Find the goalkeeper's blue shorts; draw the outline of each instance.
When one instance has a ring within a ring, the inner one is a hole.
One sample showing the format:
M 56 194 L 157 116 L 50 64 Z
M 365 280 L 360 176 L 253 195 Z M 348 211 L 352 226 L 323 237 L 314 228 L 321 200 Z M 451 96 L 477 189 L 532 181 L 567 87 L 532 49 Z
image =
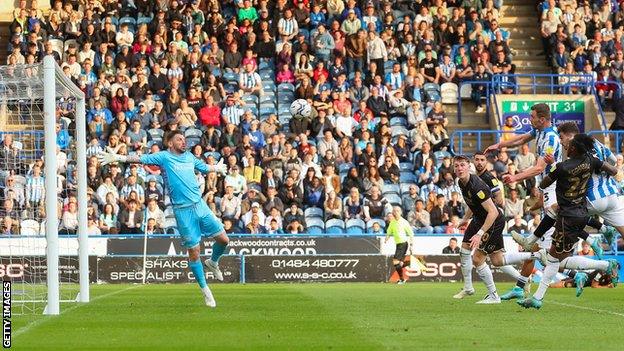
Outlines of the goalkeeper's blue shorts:
M 223 225 L 210 209 L 204 201 L 186 206 L 175 206 L 174 210 L 178 228 L 181 238 L 181 243 L 183 247 L 189 249 L 199 245 L 202 236 L 211 237 L 224 231 Z

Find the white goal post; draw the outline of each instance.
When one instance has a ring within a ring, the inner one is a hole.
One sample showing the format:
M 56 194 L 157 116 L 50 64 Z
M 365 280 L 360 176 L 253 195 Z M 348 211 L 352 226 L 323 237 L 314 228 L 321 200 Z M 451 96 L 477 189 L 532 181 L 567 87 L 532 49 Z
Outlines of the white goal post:
M 79 271 L 79 302 L 88 302 L 90 298 L 89 293 L 89 271 L 87 221 L 87 194 L 86 125 L 86 103 L 84 93 L 78 89 L 72 81 L 66 77 L 51 55 L 44 56 L 43 63 L 44 106 L 44 125 L 45 145 L 56 145 L 56 99 L 58 95 L 57 85 L 61 85 L 63 89 L 68 91 L 76 100 L 76 111 L 75 115 L 76 131 L 76 161 L 78 184 L 77 190 L 78 210 Z M 47 224 L 46 228 L 47 248 L 46 252 L 48 268 L 47 280 L 48 286 L 47 296 L 48 300 L 45 313 L 55 315 L 60 313 L 59 262 L 58 228 L 59 228 L 58 217 L 49 215 L 58 213 L 58 201 L 46 201 Z M 53 199 L 57 197 L 56 160 L 56 149 L 51 147 L 45 147 L 46 199 Z
M 30 314 L 41 313 L 55 315 L 60 313 L 61 302 L 89 302 L 89 248 L 87 230 L 87 135 L 85 95 L 63 71 L 51 56 L 46 56 L 41 63 L 33 64 L 0 66 L 0 142 L 7 143 L 0 158 L 0 184 L 2 188 L 3 202 L 19 202 L 16 193 L 17 183 L 21 188 L 21 205 L 13 209 L 15 214 L 0 219 L 4 223 L 18 223 L 17 230 L 11 230 L 11 235 L 0 237 L 0 279 L 10 279 L 13 283 L 13 309 L 20 306 L 14 314 Z M 77 211 L 73 212 L 78 223 L 75 229 L 77 237 L 67 236 L 59 240 L 59 222 L 60 211 L 69 199 L 69 194 L 76 197 Z M 57 143 L 57 127 L 64 124 L 63 130 L 72 142 L 61 147 Z M 60 106 L 71 101 L 71 114 L 63 116 Z M 68 155 L 62 165 L 57 163 L 58 155 L 66 151 Z M 71 192 L 67 191 L 69 182 L 67 176 L 71 172 Z M 42 170 L 43 179 L 34 172 L 36 168 Z M 11 178 L 11 185 L 4 181 Z

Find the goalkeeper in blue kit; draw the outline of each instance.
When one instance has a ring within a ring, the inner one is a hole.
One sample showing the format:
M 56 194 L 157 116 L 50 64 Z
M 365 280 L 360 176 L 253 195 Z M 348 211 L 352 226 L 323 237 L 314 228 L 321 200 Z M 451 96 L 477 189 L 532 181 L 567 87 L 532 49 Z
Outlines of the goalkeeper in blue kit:
M 227 167 L 222 163 L 212 166 L 206 164 L 186 150 L 186 141 L 184 135 L 181 131 L 173 131 L 167 135 L 165 142 L 168 150 L 146 155 L 127 156 L 108 153 L 102 153 L 97 156 L 103 165 L 117 162 L 132 163 L 139 163 L 151 165 L 156 165 L 160 167 L 171 199 L 183 247 L 188 250 L 189 262 L 189 267 L 202 291 L 207 306 L 216 307 L 216 302 L 206 282 L 203 265 L 200 259 L 200 241 L 202 235 L 215 239 L 211 258 L 205 261 L 207 269 L 212 272 L 217 280 L 223 280 L 223 276 L 218 266 L 219 259 L 223 254 L 229 242 L 222 224 L 202 199 L 199 187 L 195 175 L 195 170 L 205 174 L 211 172 L 225 173 Z

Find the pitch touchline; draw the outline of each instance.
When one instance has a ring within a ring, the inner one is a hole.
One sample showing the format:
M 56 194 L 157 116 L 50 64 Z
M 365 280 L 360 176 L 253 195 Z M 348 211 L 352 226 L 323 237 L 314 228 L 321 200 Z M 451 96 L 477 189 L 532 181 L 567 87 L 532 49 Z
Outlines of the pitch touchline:
M 43 318 L 38 320 L 34 321 L 19 329 L 13 333 L 13 337 L 16 337 L 27 332 L 33 328 L 38 326 L 51 319 L 49 318 Z M 91 303 L 111 296 L 125 292 L 129 290 L 137 288 L 144 285 L 134 285 L 136 286 L 131 286 L 121 290 L 111 292 L 91 299 Z M 78 303 L 64 310 L 60 313 L 63 314 L 76 309 L 83 306 L 88 304 L 80 304 Z
M 620 313 L 606 310 L 592 308 L 590 307 L 581 306 L 570 304 L 553 301 L 549 301 L 549 304 L 550 303 L 562 306 L 569 307 L 596 312 L 609 314 L 621 317 L 624 317 L 624 313 Z

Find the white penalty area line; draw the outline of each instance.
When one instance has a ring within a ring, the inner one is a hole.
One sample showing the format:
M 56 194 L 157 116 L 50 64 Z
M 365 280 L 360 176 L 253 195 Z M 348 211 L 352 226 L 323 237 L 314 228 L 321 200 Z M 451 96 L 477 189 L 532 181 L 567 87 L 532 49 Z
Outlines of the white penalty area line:
M 91 299 L 89 303 L 77 303 L 72 306 L 61 311 L 61 315 L 69 312 L 81 307 L 85 306 L 90 303 L 100 300 L 140 287 L 145 285 L 134 285 L 121 290 L 113 291 L 96 297 Z M 52 319 L 50 318 L 44 318 L 46 317 L 36 320 L 17 330 L 13 333 L 13 337 L 17 337 L 46 322 Z
M 551 301 L 547 302 L 550 303 L 566 307 L 574 308 L 584 310 L 600 313 L 608 314 L 621 317 L 624 317 L 624 313 L 615 312 L 607 310 L 598 309 L 589 307 L 582 306 L 571 304 L 563 303 L 555 301 Z

